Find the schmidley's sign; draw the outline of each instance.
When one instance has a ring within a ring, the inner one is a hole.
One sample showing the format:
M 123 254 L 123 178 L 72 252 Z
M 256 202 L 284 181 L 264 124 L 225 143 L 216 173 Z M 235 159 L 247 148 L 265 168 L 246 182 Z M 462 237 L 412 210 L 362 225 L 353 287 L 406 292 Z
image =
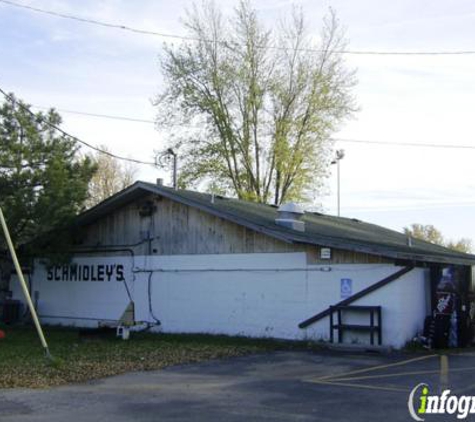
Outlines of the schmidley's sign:
M 96 282 L 125 281 L 124 274 L 124 265 L 120 264 L 81 264 L 74 263 L 67 265 L 58 265 L 47 267 L 47 280 L 52 281 L 75 281 Z

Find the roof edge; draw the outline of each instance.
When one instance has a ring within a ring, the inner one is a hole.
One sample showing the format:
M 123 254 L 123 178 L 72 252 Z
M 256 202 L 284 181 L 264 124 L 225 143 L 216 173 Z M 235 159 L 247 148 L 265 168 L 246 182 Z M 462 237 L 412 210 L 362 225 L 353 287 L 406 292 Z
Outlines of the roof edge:
M 89 223 L 102 216 L 115 206 L 117 202 L 126 204 L 141 196 L 140 192 L 158 194 L 171 200 L 200 210 L 212 215 L 245 227 L 287 243 L 299 244 L 307 244 L 316 246 L 331 247 L 395 259 L 446 264 L 475 265 L 475 255 L 465 254 L 468 258 L 453 256 L 439 256 L 439 254 L 401 252 L 386 250 L 382 247 L 361 244 L 357 242 L 326 237 L 316 237 L 309 239 L 296 233 L 284 233 L 281 228 L 274 230 L 266 226 L 254 223 L 245 218 L 236 216 L 231 213 L 220 210 L 197 201 L 174 194 L 172 189 L 142 181 L 138 181 L 77 216 L 76 223 L 80 225 Z

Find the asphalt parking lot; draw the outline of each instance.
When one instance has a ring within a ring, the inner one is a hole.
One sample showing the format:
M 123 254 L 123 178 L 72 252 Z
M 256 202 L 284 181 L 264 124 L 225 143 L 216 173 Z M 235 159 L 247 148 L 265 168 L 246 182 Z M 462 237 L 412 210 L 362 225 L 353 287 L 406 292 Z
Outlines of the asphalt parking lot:
M 448 387 L 456 394 L 475 395 L 475 353 L 450 354 L 443 358 L 438 355 L 375 355 L 326 351 L 322 352 L 280 352 L 171 368 L 153 372 L 127 374 L 89 383 L 41 390 L 0 390 L 0 422 L 20 422 L 163 421 L 297 421 L 411 421 L 407 406 L 409 393 L 419 382 L 427 383 L 433 393 Z M 425 420 L 457 420 L 456 416 L 426 415 Z

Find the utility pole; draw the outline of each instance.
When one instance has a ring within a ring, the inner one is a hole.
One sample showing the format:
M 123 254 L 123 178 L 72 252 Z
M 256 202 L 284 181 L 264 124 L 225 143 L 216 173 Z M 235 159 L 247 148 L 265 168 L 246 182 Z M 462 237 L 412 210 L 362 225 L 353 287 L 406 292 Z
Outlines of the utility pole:
M 179 189 L 178 188 L 177 174 L 178 168 L 177 170 L 178 162 L 178 157 L 176 153 L 172 148 L 168 148 L 167 150 L 160 153 L 156 158 L 156 165 L 165 168 L 169 168 L 170 157 L 172 157 L 172 185 L 175 190 Z
M 345 154 L 344 150 L 342 149 L 336 151 L 336 153 L 335 158 L 332 160 L 331 165 L 336 164 L 337 166 L 337 215 L 340 216 L 340 165 L 340 161 L 344 158 Z
M 178 187 L 177 184 L 177 155 L 172 148 L 167 149 L 167 153 L 171 155 L 173 158 L 173 187 L 176 191 Z

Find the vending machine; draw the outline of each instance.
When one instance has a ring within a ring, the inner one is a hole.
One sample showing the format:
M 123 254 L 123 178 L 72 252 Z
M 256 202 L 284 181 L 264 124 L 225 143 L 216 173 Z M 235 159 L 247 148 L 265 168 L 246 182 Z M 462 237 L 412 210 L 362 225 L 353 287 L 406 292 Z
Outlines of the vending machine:
M 431 300 L 432 306 L 431 327 L 432 346 L 436 348 L 443 348 L 464 347 L 472 344 L 473 338 L 473 322 L 474 299 L 472 277 L 472 268 L 468 266 L 454 265 L 446 266 L 434 266 L 431 271 Z

